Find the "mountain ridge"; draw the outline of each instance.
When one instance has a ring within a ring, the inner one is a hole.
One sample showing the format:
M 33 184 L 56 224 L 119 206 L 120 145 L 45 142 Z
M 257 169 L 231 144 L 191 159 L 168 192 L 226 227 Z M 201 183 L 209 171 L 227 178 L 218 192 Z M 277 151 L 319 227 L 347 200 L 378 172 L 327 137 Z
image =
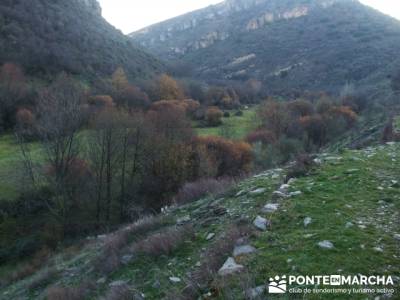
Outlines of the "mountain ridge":
M 216 81 L 257 79 L 265 83 L 269 91 L 279 93 L 292 89 L 338 91 L 348 82 L 363 86 L 362 89 L 369 89 L 374 81 L 389 87 L 387 77 L 391 75 L 396 66 L 400 66 L 400 60 L 394 59 L 397 46 L 400 42 L 400 22 L 354 0 L 331 0 L 317 1 L 303 0 L 295 1 L 255 0 L 253 1 L 229 1 L 156 24 L 130 35 L 133 40 L 139 43 L 150 52 L 166 60 L 190 65 L 194 70 L 195 75 L 207 80 Z

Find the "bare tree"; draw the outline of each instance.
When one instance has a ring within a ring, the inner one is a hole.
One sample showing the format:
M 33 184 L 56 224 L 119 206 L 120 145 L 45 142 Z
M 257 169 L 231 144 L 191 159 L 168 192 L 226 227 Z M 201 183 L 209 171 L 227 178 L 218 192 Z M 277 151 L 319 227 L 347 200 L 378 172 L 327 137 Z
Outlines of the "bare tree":
M 42 147 L 47 168 L 45 172 L 49 181 L 54 189 L 55 197 L 47 204 L 50 210 L 60 221 L 63 226 L 64 231 L 67 224 L 69 211 L 76 195 L 76 187 L 71 181 L 73 174 L 71 174 L 80 152 L 80 146 L 78 134 L 83 122 L 82 104 L 83 100 L 83 91 L 79 84 L 65 75 L 61 75 L 47 88 L 40 91 L 37 103 L 37 117 L 36 132 Z

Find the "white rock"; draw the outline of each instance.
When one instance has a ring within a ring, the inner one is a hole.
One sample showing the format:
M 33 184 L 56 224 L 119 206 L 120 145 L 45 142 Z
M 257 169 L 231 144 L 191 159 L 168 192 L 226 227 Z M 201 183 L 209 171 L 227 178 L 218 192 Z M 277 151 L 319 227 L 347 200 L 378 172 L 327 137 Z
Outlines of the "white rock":
M 267 226 L 268 222 L 267 219 L 264 218 L 260 216 L 257 216 L 253 223 L 254 225 L 254 226 L 263 231 L 267 230 Z
M 97 284 L 103 284 L 107 281 L 106 277 L 103 277 L 97 280 Z
M 191 219 L 189 215 L 185 215 L 187 216 L 184 216 L 180 218 L 177 219 L 177 224 L 180 225 L 187 223 L 191 221 Z
M 318 243 L 318 246 L 325 249 L 333 249 L 334 247 L 333 243 L 327 240 L 323 241 L 322 241 Z
M 274 190 L 273 195 L 281 198 L 287 198 L 288 196 L 288 195 L 280 191 L 275 191 Z
M 312 218 L 310 217 L 306 217 L 304 220 L 304 226 L 306 227 L 312 223 Z
M 374 247 L 373 250 L 377 252 L 381 252 L 381 254 L 384 250 L 380 247 Z
M 300 191 L 297 191 L 289 193 L 289 195 L 290 197 L 295 196 L 301 195 L 303 193 Z
M 209 233 L 206 238 L 207 241 L 213 239 L 215 237 L 215 233 Z
M 109 284 L 110 287 L 115 287 L 125 285 L 127 282 L 123 280 L 117 280 L 119 281 L 114 281 Z
M 284 193 L 287 192 L 290 187 L 290 185 L 288 184 L 282 184 L 278 190 Z
M 201 266 L 201 262 L 197 262 L 195 265 L 196 267 L 200 267 Z
M 345 226 L 346 228 L 350 228 L 351 227 L 355 225 L 351 222 L 347 222 Z
M 394 237 L 395 239 L 400 241 L 400 234 L 394 234 Z
M 254 195 L 258 195 L 263 193 L 267 190 L 264 188 L 258 188 L 258 189 L 251 191 L 250 194 Z
M 279 207 L 279 204 L 277 203 L 271 203 L 267 204 L 263 207 L 262 212 L 265 213 L 271 213 L 277 211 Z
M 234 196 L 238 197 L 244 194 L 245 192 L 245 190 L 242 190 L 240 191 Z
M 219 269 L 218 274 L 221 276 L 229 275 L 234 273 L 239 272 L 244 268 L 243 265 L 237 264 L 234 259 L 235 258 L 229 257 L 221 268 Z
M 254 288 L 250 289 L 249 288 L 246 292 L 246 299 L 258 299 L 263 293 L 264 295 L 265 289 L 266 291 L 266 286 L 264 285 Z
M 234 248 L 233 255 L 235 257 L 239 256 L 244 255 L 250 254 L 255 252 L 256 250 L 253 246 L 249 245 L 240 245 L 242 246 L 237 246 Z
M 169 280 L 174 283 L 178 283 L 181 282 L 181 279 L 177 277 L 169 277 Z
M 289 179 L 290 180 L 286 183 L 289 185 L 293 184 L 296 180 L 296 178 L 293 178 Z

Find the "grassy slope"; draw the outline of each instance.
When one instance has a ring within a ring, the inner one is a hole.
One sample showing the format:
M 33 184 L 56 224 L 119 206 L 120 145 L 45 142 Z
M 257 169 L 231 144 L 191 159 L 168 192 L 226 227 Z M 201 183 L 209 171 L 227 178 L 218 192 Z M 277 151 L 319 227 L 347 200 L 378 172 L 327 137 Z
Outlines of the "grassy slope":
M 211 135 L 218 136 L 223 136 L 228 138 L 239 139 L 243 139 L 246 135 L 257 127 L 256 106 L 255 106 L 243 111 L 243 116 L 234 116 L 235 111 L 231 111 L 231 117 L 227 118 L 223 118 L 223 125 L 216 127 L 197 127 L 196 129 L 197 133 L 201 136 L 207 136 Z
M 21 181 L 24 177 L 15 170 L 23 170 L 23 166 L 21 160 L 20 153 L 20 149 L 13 136 L 11 135 L 4 135 L 0 137 L 0 201 L 5 199 L 10 200 L 14 199 L 20 194 L 21 188 Z M 29 145 L 32 151 L 31 155 L 34 160 L 39 160 L 39 148 L 37 144 L 33 143 Z
M 392 180 L 400 181 L 400 144 L 375 147 L 358 151 L 347 151 L 339 155 L 331 156 L 322 156 L 323 164 L 315 168 L 310 175 L 296 180 L 291 186 L 292 191 L 302 190 L 302 195 L 283 200 L 279 211 L 267 217 L 273 222 L 270 230 L 254 235 L 250 242 L 258 249 L 257 253 L 240 260 L 249 272 L 253 286 L 265 284 L 269 277 L 277 275 L 358 274 L 370 275 L 385 274 L 400 276 L 399 253 L 400 242 L 394 239 L 394 233 L 400 233 L 399 215 L 400 211 L 400 185 L 393 184 Z M 276 170 L 269 171 L 241 182 L 222 198 L 209 197 L 185 206 L 174 209 L 169 215 L 172 220 L 171 226 L 177 218 L 189 215 L 196 231 L 196 238 L 187 240 L 181 248 L 170 256 L 161 256 L 156 259 L 140 257 L 111 275 L 104 284 L 98 284 L 96 294 L 92 295 L 94 299 L 106 291 L 110 282 L 117 280 L 124 280 L 146 295 L 146 299 L 159 299 L 172 290 L 184 289 L 186 274 L 194 269 L 201 256 L 214 242 L 205 240 L 206 235 L 211 232 L 216 233 L 216 239 L 225 232 L 228 227 L 238 219 L 247 219 L 251 222 L 260 212 L 261 207 L 271 201 L 272 193 L 282 182 L 286 170 Z M 49 284 L 59 283 L 68 286 L 80 283 L 84 279 L 92 279 L 96 282 L 100 276 L 95 274 L 90 264 L 91 258 L 95 257 L 102 244 L 98 242 L 87 247 L 72 258 L 58 255 L 55 260 L 61 275 L 53 277 Z M 44 294 L 44 288 L 28 291 L 27 288 L 32 277 L 0 290 L 0 299 L 40 299 Z M 365 295 L 340 296 L 336 295 L 319 297 L 311 294 L 307 299 L 367 299 Z M 222 217 L 212 216 L 210 207 L 216 205 L 223 206 L 229 212 Z M 330 240 L 336 247 L 331 250 L 322 250 L 316 244 L 323 240 Z M 235 295 L 235 299 L 242 299 L 242 288 L 234 285 L 229 291 Z M 261 187 L 266 189 L 265 193 L 255 196 L 248 192 Z M 183 279 L 182 283 L 174 284 L 169 281 L 169 276 L 176 276 Z M 305 217 L 311 217 L 313 221 L 306 229 L 302 223 Z M 346 222 L 351 222 L 355 225 L 346 229 Z M 374 247 L 381 247 L 384 252 L 377 252 Z M 283 296 L 268 299 L 289 299 Z M 240 196 L 236 196 L 238 191 L 244 191 Z M 159 287 L 153 284 L 159 281 Z M 227 258 L 232 253 L 226 253 Z

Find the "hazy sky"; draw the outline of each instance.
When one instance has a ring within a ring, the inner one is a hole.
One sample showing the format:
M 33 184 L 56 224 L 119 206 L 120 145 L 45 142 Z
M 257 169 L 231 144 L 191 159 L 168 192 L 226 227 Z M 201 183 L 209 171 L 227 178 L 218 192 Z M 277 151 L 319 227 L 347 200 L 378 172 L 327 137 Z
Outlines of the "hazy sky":
M 155 23 L 204 7 L 221 2 L 221 0 L 99 0 L 103 9 L 103 15 L 111 24 L 120 29 L 125 33 L 129 33 Z M 400 19 L 400 0 L 359 0 L 362 2 L 396 18 Z

